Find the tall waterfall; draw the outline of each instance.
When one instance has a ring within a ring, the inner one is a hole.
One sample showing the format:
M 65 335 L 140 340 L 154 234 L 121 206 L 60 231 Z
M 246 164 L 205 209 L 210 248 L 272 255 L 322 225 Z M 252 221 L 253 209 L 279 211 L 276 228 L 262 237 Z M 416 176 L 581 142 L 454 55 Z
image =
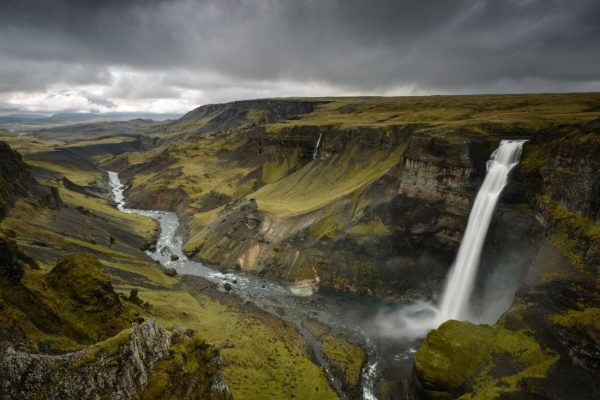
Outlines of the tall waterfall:
M 516 141 L 504 140 L 492 155 L 487 164 L 487 173 L 483 183 L 478 193 L 468 219 L 468 224 L 464 235 L 454 264 L 450 272 L 442 298 L 437 318 L 439 323 L 452 319 L 469 319 L 469 300 L 473 291 L 479 262 L 486 235 L 492 218 L 493 213 L 501 193 L 507 182 L 507 178 L 510 171 L 519 161 L 524 141 Z
M 313 160 L 315 160 L 317 155 L 320 143 L 322 136 L 322 132 L 320 132 L 320 134 L 316 143 L 315 149 L 313 153 Z

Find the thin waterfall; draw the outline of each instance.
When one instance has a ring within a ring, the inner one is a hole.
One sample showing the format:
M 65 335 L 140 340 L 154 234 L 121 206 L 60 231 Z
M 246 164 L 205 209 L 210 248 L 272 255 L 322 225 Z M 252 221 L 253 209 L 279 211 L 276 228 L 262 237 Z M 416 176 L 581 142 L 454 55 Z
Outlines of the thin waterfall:
M 450 272 L 440 305 L 438 316 L 438 323 L 451 319 L 457 319 L 462 320 L 469 319 L 469 300 L 472 294 L 481 254 L 485 239 L 492 217 L 495 208 L 501 193 L 507 182 L 509 172 L 519 162 L 524 141 L 503 140 L 491 157 L 487 164 L 487 173 L 483 183 L 478 193 L 468 219 L 468 224 L 464 235 L 454 264 Z
M 316 143 L 315 149 L 313 153 L 313 158 L 311 159 L 315 160 L 317 155 L 320 143 L 322 136 L 323 133 L 321 131 L 320 134 Z

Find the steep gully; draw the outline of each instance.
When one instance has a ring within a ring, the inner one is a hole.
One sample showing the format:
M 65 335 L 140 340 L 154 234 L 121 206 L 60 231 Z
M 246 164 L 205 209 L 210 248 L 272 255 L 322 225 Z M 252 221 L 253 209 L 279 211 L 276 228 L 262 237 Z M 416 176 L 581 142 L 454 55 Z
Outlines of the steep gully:
M 244 301 L 249 301 L 260 308 L 294 324 L 304 336 L 311 347 L 317 360 L 324 369 L 334 387 L 345 398 L 340 382 L 332 375 L 330 367 L 322 352 L 318 341 L 303 327 L 302 320 L 315 319 L 331 328 L 333 333 L 342 333 L 363 344 L 368 354 L 368 361 L 362 373 L 362 397 L 367 400 L 376 399 L 375 392 L 376 381 L 381 371 L 390 369 L 398 371 L 405 383 L 400 385 L 408 396 L 411 392 L 409 382 L 413 355 L 420 339 L 430 330 L 435 328 L 448 319 L 466 319 L 479 322 L 477 316 L 469 313 L 469 299 L 473 289 L 481 252 L 493 212 L 510 171 L 519 161 L 523 141 L 503 141 L 488 162 L 488 172 L 471 211 L 467 228 L 454 265 L 449 274 L 440 306 L 425 302 L 410 304 L 398 304 L 346 294 L 320 292 L 307 296 L 298 296 L 298 291 L 288 285 L 243 273 L 221 273 L 200 263 L 189 260 L 182 251 L 183 240 L 179 227 L 179 219 L 174 212 L 131 209 L 125 207 L 124 187 L 116 172 L 108 171 L 110 186 L 118 209 L 123 212 L 144 215 L 157 220 L 160 225 L 160 232 L 155 251 L 148 251 L 149 256 L 166 267 L 173 267 L 181 274 L 200 276 L 221 286 L 227 282 L 234 288 L 233 292 Z M 394 337 L 380 335 L 381 326 L 391 324 L 399 328 L 398 335 Z M 381 321 L 380 315 L 394 316 L 392 321 Z

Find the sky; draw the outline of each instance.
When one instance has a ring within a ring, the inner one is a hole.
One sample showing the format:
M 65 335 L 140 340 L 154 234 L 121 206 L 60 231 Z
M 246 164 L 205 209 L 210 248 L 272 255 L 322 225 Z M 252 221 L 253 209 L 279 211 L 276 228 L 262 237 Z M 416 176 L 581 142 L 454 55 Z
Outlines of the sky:
M 183 113 L 203 104 L 255 98 L 298 96 L 398 95 L 600 91 L 600 0 L 170 0 L 1 0 L 0 5 L 0 111 L 55 112 L 139 112 Z

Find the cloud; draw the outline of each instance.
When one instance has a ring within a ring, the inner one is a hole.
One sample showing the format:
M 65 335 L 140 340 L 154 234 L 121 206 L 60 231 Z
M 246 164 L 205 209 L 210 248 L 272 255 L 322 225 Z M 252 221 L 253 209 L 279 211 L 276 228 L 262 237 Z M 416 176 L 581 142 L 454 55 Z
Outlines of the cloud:
M 183 0 L 145 1 L 7 0 L 0 3 L 0 104 L 7 105 L 15 92 L 28 93 L 37 98 L 59 84 L 79 92 L 86 86 L 99 86 L 106 107 L 114 109 L 179 103 L 180 111 L 198 101 L 209 102 L 276 95 L 306 95 L 311 87 L 317 94 L 458 93 L 600 90 L 597 67 L 600 61 L 600 3 L 595 0 L 564 1 L 560 0 L 464 0 L 426 1 L 298 0 Z

